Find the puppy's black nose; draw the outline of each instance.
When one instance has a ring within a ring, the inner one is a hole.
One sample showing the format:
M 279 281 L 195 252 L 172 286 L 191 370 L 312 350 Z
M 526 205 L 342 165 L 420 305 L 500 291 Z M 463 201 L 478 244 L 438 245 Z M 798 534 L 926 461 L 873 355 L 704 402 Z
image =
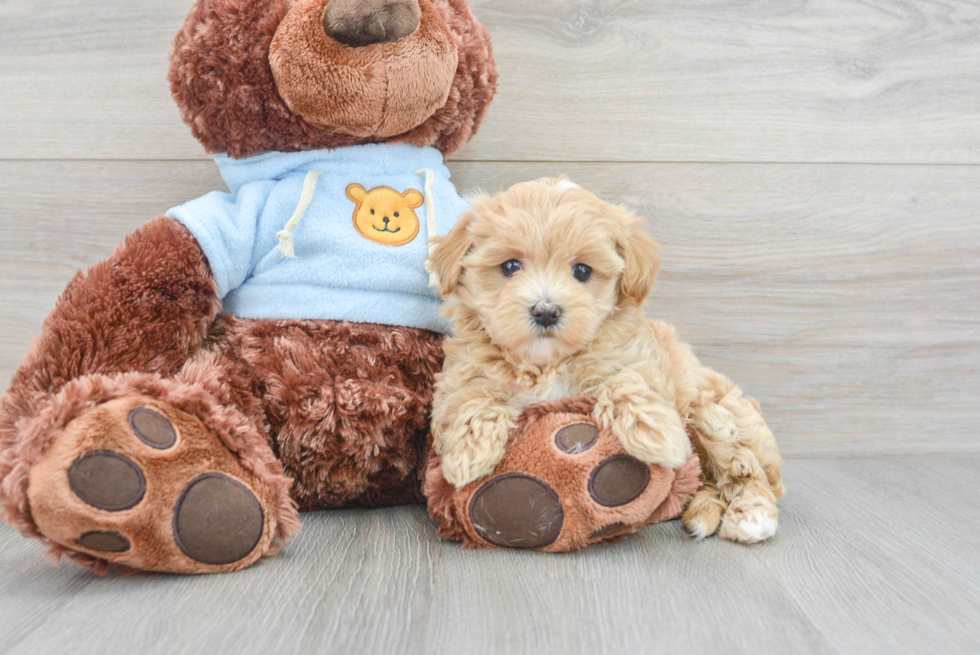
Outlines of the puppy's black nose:
M 561 315 L 561 308 L 554 304 L 546 302 L 540 302 L 531 308 L 531 313 L 535 323 L 543 327 L 548 328 L 552 327 L 558 322 Z
M 387 217 L 385 217 L 384 216 L 383 221 L 386 225 L 390 222 L 390 219 Z

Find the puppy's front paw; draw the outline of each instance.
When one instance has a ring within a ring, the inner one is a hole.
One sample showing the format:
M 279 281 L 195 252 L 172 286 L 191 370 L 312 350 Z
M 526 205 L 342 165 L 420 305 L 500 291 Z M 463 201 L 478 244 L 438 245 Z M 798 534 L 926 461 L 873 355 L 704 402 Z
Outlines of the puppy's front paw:
M 749 544 L 756 543 L 767 540 L 775 535 L 778 525 L 778 511 L 775 503 L 765 497 L 754 495 L 745 495 L 735 499 L 729 506 L 723 518 L 719 534 L 723 539 Z
M 445 479 L 457 487 L 462 487 L 493 472 L 504 457 L 506 444 L 514 424 L 514 410 L 506 406 L 493 405 L 489 406 L 479 405 L 473 408 L 465 408 L 451 428 L 437 436 L 436 450 L 442 457 L 442 466 Z
M 675 468 L 685 463 L 692 453 L 691 444 L 679 415 L 672 407 L 657 403 L 646 406 L 624 405 L 617 407 L 611 403 L 599 402 L 592 414 L 600 424 L 611 429 L 629 454 L 645 463 Z
M 442 471 L 446 480 L 458 488 L 463 487 L 476 480 L 492 473 L 503 459 L 504 455 L 504 448 L 495 449 L 488 449 L 484 452 L 462 451 L 452 451 L 442 454 Z

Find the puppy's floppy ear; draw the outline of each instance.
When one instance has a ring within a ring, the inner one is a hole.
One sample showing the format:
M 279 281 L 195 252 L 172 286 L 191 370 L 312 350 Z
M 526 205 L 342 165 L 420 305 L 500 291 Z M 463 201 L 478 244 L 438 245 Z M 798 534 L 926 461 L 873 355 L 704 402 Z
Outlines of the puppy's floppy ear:
M 432 239 L 436 246 L 430 258 L 432 270 L 437 276 L 440 284 L 440 293 L 441 297 L 447 297 L 456 289 L 463 272 L 462 262 L 474 244 L 469 228 L 473 220 L 472 215 L 468 214 L 462 217 L 447 235 Z
M 625 268 L 620 281 L 620 297 L 641 306 L 651 291 L 658 275 L 660 264 L 659 256 L 660 246 L 650 237 L 639 223 L 635 223 L 629 227 L 624 228 L 617 242 L 617 248 L 625 263 Z

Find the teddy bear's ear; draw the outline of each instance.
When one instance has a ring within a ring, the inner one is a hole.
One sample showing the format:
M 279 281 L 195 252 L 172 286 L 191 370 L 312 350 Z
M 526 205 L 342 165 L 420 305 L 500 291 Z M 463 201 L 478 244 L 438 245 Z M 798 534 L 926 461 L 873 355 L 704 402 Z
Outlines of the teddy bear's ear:
M 347 197 L 354 202 L 359 205 L 367 198 L 367 192 L 365 188 L 359 184 L 351 184 L 347 187 L 346 192 Z
M 410 208 L 415 209 L 421 207 L 424 203 L 424 197 L 422 193 L 414 189 L 410 189 L 401 194 Z

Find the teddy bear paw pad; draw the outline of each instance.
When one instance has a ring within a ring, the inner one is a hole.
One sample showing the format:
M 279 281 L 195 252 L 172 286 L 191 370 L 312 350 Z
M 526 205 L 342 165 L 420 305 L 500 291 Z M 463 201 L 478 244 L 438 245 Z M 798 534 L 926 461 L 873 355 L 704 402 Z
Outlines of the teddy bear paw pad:
M 124 536 L 117 532 L 103 531 L 92 531 L 83 535 L 75 541 L 78 545 L 89 550 L 110 553 L 119 553 L 128 551 L 131 546 L 130 541 Z
M 618 507 L 629 503 L 640 497 L 649 485 L 651 476 L 649 467 L 631 456 L 623 455 L 608 459 L 600 464 L 593 472 L 590 477 L 589 490 L 594 501 L 606 507 Z
M 129 423 L 135 435 L 146 444 L 157 449 L 166 449 L 172 447 L 176 441 L 176 432 L 170 421 L 157 412 L 140 406 L 129 413 Z
M 124 511 L 137 505 L 144 497 L 146 490 L 146 481 L 142 470 L 131 460 L 125 456 L 111 451 L 96 451 L 84 454 L 75 461 L 69 471 L 69 483 L 72 490 L 79 499 L 95 508 L 111 512 Z
M 555 440 L 556 445 L 566 454 L 574 455 L 581 454 L 592 448 L 598 442 L 600 435 L 600 431 L 595 425 L 588 423 L 577 423 L 564 428 L 558 431 Z
M 261 505 L 252 493 L 243 485 L 220 474 L 205 474 L 192 481 L 183 492 L 176 508 L 174 520 L 174 535 L 181 550 L 189 557 L 201 563 L 216 565 L 230 564 L 247 556 L 258 544 L 262 536 L 264 521 Z
M 471 503 L 469 515 L 475 529 L 484 540 L 499 547 L 532 549 L 545 547 L 556 541 L 561 533 L 565 513 L 556 492 L 543 482 L 529 476 L 517 474 L 509 474 L 494 479 L 482 486 L 475 494 Z

